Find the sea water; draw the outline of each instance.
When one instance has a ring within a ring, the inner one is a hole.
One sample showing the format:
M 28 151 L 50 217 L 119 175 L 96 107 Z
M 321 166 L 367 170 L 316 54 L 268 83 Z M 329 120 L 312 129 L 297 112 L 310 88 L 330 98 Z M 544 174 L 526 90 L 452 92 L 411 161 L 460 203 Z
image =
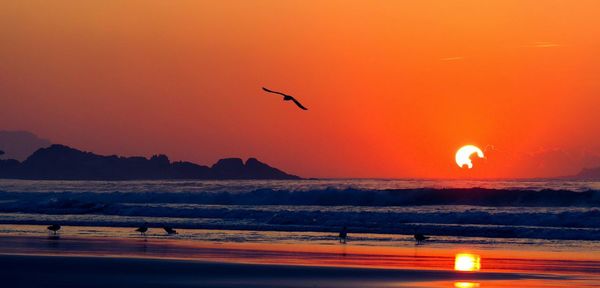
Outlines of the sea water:
M 39 224 L 56 223 L 78 226 L 130 227 L 145 224 L 152 226 L 168 226 L 191 229 L 266 231 L 327 232 L 334 233 L 345 225 L 351 232 L 381 235 L 409 235 L 421 233 L 452 241 L 458 237 L 494 239 L 521 239 L 595 241 L 600 240 L 600 182 L 586 181 L 541 180 L 469 181 L 459 180 L 377 179 L 326 179 L 320 180 L 136 181 L 54 181 L 0 180 L 0 224 Z

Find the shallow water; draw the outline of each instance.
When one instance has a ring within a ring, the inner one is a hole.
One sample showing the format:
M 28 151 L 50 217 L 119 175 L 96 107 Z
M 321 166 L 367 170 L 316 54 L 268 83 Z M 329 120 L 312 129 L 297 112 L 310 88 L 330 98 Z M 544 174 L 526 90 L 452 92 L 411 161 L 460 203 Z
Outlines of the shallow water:
M 143 236 L 131 227 L 63 226 L 58 235 L 63 240 L 82 238 L 135 240 L 180 241 L 184 243 L 198 243 L 233 244 L 237 243 L 252 244 L 271 244 L 315 245 L 347 247 L 357 247 L 383 249 L 418 249 L 459 250 L 463 249 L 483 251 L 487 250 L 494 251 L 521 251 L 530 252 L 541 251 L 549 255 L 553 253 L 575 255 L 582 259 L 595 259 L 600 260 L 600 241 L 553 240 L 535 239 L 441 236 L 433 236 L 423 243 L 416 243 L 412 235 L 357 233 L 349 233 L 348 245 L 338 246 L 337 233 L 298 231 L 262 231 L 238 230 L 177 229 L 178 234 L 169 235 L 160 227 L 149 228 L 148 232 Z M 47 230 L 46 226 L 36 225 L 0 225 L 0 237 L 30 237 L 42 239 L 46 238 L 51 239 L 53 234 Z
M 96 275 L 106 281 L 115 272 L 100 264 L 106 261 L 72 257 L 90 256 L 126 259 L 168 259 L 270 265 L 298 265 L 320 267 L 352 267 L 360 270 L 329 270 L 302 268 L 283 279 L 281 268 L 266 266 L 248 275 L 244 274 L 247 269 L 254 271 L 251 266 L 236 266 L 220 274 L 221 269 L 214 270 L 213 264 L 203 264 L 203 268 L 194 269 L 194 264 L 164 264 L 158 273 L 166 285 L 182 284 L 168 277 L 172 271 L 190 271 L 188 278 L 204 285 L 213 281 L 225 283 L 213 287 L 239 287 L 235 285 L 259 283 L 257 287 L 282 287 L 262 285 L 276 278 L 283 287 L 323 287 L 339 286 L 357 275 L 348 287 L 596 287 L 600 282 L 600 243 L 593 241 L 563 241 L 512 239 L 437 237 L 418 245 L 409 236 L 397 235 L 351 233 L 348 244 L 340 244 L 333 233 L 178 229 L 179 234 L 168 236 L 160 228 L 151 228 L 145 237 L 137 233 L 131 228 L 91 227 L 63 227 L 57 236 L 49 233 L 44 226 L 28 225 L 2 225 L 0 229 L 0 255 L 41 255 L 62 256 L 52 260 L 40 259 L 56 267 L 69 266 L 70 271 L 59 270 L 55 273 L 72 273 L 73 267 L 88 275 Z M 465 256 L 469 259 L 477 259 L 478 266 L 458 265 Z M 149 266 L 148 262 L 127 265 Z M 207 269 L 218 274 L 203 274 Z M 134 284 L 142 279 L 132 278 Z M 145 281 L 150 276 L 143 273 Z M 363 270 L 374 268 L 387 270 Z M 53 270 L 45 265 L 44 270 Z M 13 259 L 9 263 L 20 262 Z

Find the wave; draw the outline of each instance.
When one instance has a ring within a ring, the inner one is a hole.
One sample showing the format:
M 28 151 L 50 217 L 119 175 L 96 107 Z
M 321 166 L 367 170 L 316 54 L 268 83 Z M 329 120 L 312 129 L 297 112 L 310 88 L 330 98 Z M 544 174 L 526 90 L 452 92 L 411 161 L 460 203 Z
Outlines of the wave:
M 12 192 L 0 191 L 0 201 L 31 201 L 36 202 L 54 199 L 68 199 L 96 203 L 180 203 L 226 205 L 309 205 L 332 206 L 407 206 L 430 205 L 466 205 L 500 207 L 600 207 L 600 190 L 577 191 L 544 189 L 539 191 L 522 189 L 509 190 L 505 189 L 470 188 L 442 189 L 423 188 L 415 189 L 386 189 L 382 190 L 364 189 L 326 189 L 299 191 L 290 190 L 258 189 L 247 192 L 229 192 L 225 191 L 213 192 L 111 192 L 104 193 L 88 192 Z
M 600 191 L 577 192 L 558 190 L 531 191 L 527 190 L 503 190 L 471 188 L 467 189 L 406 189 L 384 190 L 330 189 L 303 191 L 261 189 L 241 193 L 219 192 L 188 192 L 176 193 L 154 192 L 114 192 L 106 193 L 84 192 L 0 192 L 0 222 L 15 223 L 44 224 L 55 220 L 68 225 L 123 226 L 134 226 L 144 221 L 157 225 L 162 223 L 183 228 L 270 230 L 301 231 L 336 231 L 342 226 L 349 226 L 354 232 L 411 234 L 417 231 L 431 235 L 589 240 L 600 240 Z

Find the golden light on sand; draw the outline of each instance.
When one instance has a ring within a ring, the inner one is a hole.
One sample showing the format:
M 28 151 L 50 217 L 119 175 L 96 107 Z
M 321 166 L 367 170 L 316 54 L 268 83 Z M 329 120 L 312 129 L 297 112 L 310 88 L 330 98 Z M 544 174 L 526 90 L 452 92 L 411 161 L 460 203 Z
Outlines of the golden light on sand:
M 471 288 L 480 287 L 479 283 L 467 282 L 455 282 L 454 285 L 454 287 L 459 288 Z
M 468 169 L 471 169 L 473 166 L 471 159 L 470 160 L 471 155 L 475 154 L 480 158 L 484 158 L 484 154 L 482 150 L 479 148 L 473 145 L 465 145 L 458 150 L 455 155 L 455 160 L 457 165 L 461 168 L 466 165 Z
M 479 271 L 481 267 L 480 258 L 480 256 L 475 254 L 463 253 L 458 253 L 460 254 L 456 254 L 455 260 L 455 264 L 454 269 L 457 271 Z

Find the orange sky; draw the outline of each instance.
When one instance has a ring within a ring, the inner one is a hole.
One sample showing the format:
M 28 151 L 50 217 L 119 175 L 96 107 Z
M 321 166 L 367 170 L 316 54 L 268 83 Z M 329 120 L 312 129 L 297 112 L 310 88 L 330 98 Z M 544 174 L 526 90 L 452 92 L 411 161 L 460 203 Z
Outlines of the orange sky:
M 573 174 L 583 167 L 600 164 L 600 1 L 442 1 L 75 1 L 14 1 L 0 2 L 0 130 L 28 130 L 53 141 L 104 154 L 143 155 L 166 153 L 173 159 L 209 164 L 223 157 L 256 157 L 292 173 L 308 177 L 526 177 Z M 476 161 L 474 170 L 460 170 L 454 162 L 454 152 L 463 144 L 475 144 L 486 150 L 488 160 Z M 263 86 L 292 93 L 311 110 L 304 112 L 259 89 Z

